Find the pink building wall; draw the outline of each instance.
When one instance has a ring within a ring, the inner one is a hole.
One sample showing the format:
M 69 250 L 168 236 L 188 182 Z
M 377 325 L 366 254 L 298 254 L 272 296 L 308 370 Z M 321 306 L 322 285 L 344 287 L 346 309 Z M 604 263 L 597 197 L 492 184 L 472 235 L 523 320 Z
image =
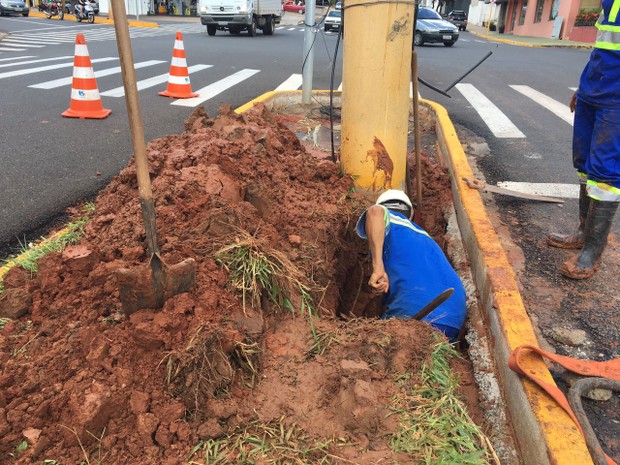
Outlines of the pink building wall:
M 554 20 L 549 19 L 551 9 L 554 0 L 545 0 L 541 20 L 538 24 L 534 22 L 536 14 L 537 0 L 528 0 L 525 20 L 523 25 L 519 25 L 520 14 L 523 0 L 512 0 L 508 7 L 506 19 L 506 32 L 511 32 L 516 35 L 551 38 L 553 32 Z M 593 42 L 596 35 L 596 29 L 593 27 L 575 27 L 574 23 L 580 8 L 580 0 L 560 0 L 560 6 L 558 12 L 558 16 L 564 17 L 560 34 L 560 38 L 571 40 L 589 42 Z M 512 14 L 515 8 L 517 9 L 514 29 L 510 30 Z

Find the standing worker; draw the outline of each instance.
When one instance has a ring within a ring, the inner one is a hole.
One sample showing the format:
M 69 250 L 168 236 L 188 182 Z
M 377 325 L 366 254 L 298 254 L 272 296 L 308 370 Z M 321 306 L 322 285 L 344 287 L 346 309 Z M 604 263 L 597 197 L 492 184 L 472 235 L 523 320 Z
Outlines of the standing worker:
M 448 299 L 423 319 L 442 332 L 453 342 L 457 340 L 466 315 L 466 295 L 462 283 L 443 252 L 433 239 L 422 228 L 411 221 L 414 211 L 412 203 L 406 194 L 399 190 L 388 190 L 379 196 L 376 203 L 362 214 L 356 225 L 356 232 L 361 238 L 368 239 L 370 252 L 372 256 L 372 274 L 368 283 L 377 294 L 386 294 L 384 318 L 411 318 L 446 289 L 453 288 L 454 292 Z
M 579 227 L 574 234 L 552 234 L 547 237 L 548 245 L 570 249 L 581 249 L 579 253 L 561 266 L 560 274 L 575 279 L 590 278 L 597 270 L 620 199 L 620 0 L 602 0 L 603 9 L 596 25 L 598 31 L 595 47 L 581 76 L 579 87 L 572 98 L 570 108 L 575 114 L 573 137 L 573 165 L 577 170 L 580 183 L 579 216 Z

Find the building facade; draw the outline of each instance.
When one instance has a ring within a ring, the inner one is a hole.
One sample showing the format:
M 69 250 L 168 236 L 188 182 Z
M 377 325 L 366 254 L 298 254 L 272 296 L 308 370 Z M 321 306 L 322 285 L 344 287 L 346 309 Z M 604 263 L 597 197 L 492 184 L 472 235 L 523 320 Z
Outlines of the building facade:
M 515 35 L 550 38 L 594 43 L 596 35 L 596 29 L 594 25 L 601 9 L 601 0 L 499 0 L 493 4 L 493 0 L 472 0 L 470 8 L 469 22 L 485 26 L 488 20 L 500 32 Z

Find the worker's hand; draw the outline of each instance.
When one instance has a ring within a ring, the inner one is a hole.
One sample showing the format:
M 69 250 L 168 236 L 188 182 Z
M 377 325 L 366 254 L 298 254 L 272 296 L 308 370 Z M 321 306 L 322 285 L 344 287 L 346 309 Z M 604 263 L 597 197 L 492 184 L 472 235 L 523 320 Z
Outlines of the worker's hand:
M 575 92 L 572 97 L 570 103 L 570 109 L 573 114 L 575 111 L 577 95 L 577 92 Z
M 389 281 L 387 273 L 383 270 L 378 270 L 373 272 L 369 279 L 368 283 L 371 287 L 374 294 L 380 294 L 387 293 L 389 289 Z

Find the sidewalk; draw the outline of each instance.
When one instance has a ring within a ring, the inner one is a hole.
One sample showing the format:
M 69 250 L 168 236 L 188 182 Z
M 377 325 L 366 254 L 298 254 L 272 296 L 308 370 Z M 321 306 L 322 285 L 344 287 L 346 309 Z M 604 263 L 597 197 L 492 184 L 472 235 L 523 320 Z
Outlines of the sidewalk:
M 511 33 L 505 33 L 501 34 L 496 31 L 487 31 L 487 28 L 471 24 L 468 24 L 467 31 L 480 37 L 497 42 L 530 47 L 558 47 L 581 48 L 593 48 L 593 43 L 578 42 L 567 40 L 561 40 L 549 38 L 514 35 Z

